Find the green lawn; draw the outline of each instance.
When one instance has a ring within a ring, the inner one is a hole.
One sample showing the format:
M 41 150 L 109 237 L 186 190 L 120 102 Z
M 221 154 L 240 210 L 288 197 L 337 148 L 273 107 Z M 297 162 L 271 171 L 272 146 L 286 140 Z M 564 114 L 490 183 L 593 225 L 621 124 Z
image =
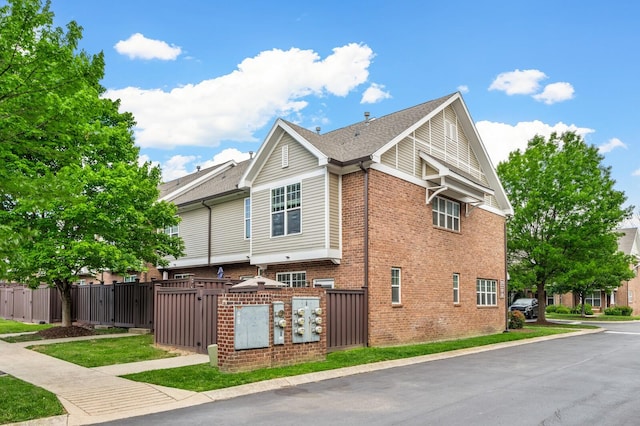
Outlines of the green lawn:
M 229 387 L 266 380 L 340 368 L 357 365 L 389 360 L 406 358 L 498 343 L 570 332 L 576 328 L 545 326 L 528 326 L 523 330 L 465 339 L 406 346 L 379 348 L 373 347 L 356 349 L 331 353 L 327 355 L 326 361 L 306 363 L 292 366 L 262 369 L 250 372 L 227 374 L 221 372 L 207 364 L 144 372 L 122 376 L 128 379 L 198 392 Z
M 20 422 L 65 414 L 65 411 L 62 405 L 54 394 L 43 389 L 8 375 L 0 377 L 0 424 Z
M 23 333 L 31 332 L 35 332 L 44 329 L 50 328 L 54 325 L 50 324 L 38 324 L 24 323 L 16 321 L 10 320 L 0 319 L 0 334 Z
M 137 336 L 102 339 L 94 339 L 72 342 L 30 346 L 29 349 L 86 367 L 94 367 L 173 357 L 178 355 L 160 349 L 153 346 L 153 335 L 139 335 Z

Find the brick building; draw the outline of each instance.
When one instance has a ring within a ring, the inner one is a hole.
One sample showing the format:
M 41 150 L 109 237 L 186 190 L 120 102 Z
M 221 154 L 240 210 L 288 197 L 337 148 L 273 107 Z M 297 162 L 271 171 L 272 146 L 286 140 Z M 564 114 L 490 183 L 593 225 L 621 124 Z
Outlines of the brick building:
M 166 278 L 176 278 L 191 274 L 203 277 L 225 276 L 235 280 L 260 274 L 295 287 L 329 287 L 351 289 L 368 287 L 368 344 L 387 345 L 487 334 L 501 331 L 505 325 L 505 217 L 513 211 L 459 92 L 374 119 L 366 113 L 363 121 L 326 133 L 306 129 L 285 120 L 277 120 L 253 159 L 239 163 L 230 161 L 161 185 L 161 197 L 178 205 L 182 223 L 167 231 L 184 239 L 187 253 L 179 259 L 170 259 L 170 266 L 163 272 Z

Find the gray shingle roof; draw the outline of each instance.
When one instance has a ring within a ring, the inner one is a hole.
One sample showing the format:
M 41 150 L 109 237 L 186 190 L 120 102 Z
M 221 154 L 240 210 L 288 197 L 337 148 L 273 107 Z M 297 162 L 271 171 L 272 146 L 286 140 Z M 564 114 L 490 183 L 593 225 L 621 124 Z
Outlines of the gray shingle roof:
M 638 253 L 632 253 L 634 242 L 637 241 L 640 235 L 638 233 L 638 228 L 626 228 L 622 229 L 619 229 L 616 231 L 625 234 L 620 236 L 618 240 L 618 247 L 620 251 L 628 255 Z M 636 250 L 640 249 L 640 247 L 636 247 Z
M 187 190 L 175 198 L 170 201 L 179 206 L 201 201 L 209 199 L 238 190 L 237 186 L 241 177 L 246 170 L 251 160 L 246 160 L 220 173 L 196 186 Z M 177 180 L 183 179 L 179 183 L 171 185 L 172 190 L 164 194 L 172 192 L 189 183 L 209 172 L 221 166 L 216 164 L 216 166 L 193 173 Z M 164 185 L 172 184 L 170 182 Z
M 324 134 L 318 134 L 290 122 L 284 121 L 292 128 L 328 157 L 339 162 L 347 163 L 364 158 L 372 154 L 423 118 L 432 112 L 455 94 L 452 94 L 377 118 L 359 122 Z

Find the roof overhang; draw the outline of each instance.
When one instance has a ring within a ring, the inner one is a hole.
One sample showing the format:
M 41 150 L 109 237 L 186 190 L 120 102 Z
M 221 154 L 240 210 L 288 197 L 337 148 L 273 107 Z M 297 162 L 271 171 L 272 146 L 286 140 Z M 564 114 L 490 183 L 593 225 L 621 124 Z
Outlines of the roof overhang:
M 426 166 L 422 177 L 427 183 L 427 204 L 429 204 L 434 197 L 439 194 L 443 195 L 461 202 L 477 206 L 483 204 L 486 196 L 494 195 L 494 190 L 479 183 L 450 168 L 442 162 L 423 152 L 419 152 L 420 157 L 424 162 L 428 166 L 435 170 L 435 173 L 426 173 Z

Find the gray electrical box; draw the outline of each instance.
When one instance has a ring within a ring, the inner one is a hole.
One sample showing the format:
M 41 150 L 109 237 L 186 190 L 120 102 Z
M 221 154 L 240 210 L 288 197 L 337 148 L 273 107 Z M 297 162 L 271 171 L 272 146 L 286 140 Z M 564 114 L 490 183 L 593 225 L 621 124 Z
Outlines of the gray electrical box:
M 260 348 L 269 347 L 269 305 L 240 305 L 234 307 L 234 346 L 236 350 Z
M 320 340 L 320 336 L 323 332 L 322 323 L 322 310 L 320 307 L 320 299 L 317 297 L 292 297 L 292 337 L 293 343 L 315 342 Z
M 273 329 L 273 341 L 274 345 L 282 345 L 285 343 L 284 338 L 285 340 L 284 334 L 287 324 L 285 317 L 285 307 L 284 302 L 273 302 L 273 316 L 274 320 Z

